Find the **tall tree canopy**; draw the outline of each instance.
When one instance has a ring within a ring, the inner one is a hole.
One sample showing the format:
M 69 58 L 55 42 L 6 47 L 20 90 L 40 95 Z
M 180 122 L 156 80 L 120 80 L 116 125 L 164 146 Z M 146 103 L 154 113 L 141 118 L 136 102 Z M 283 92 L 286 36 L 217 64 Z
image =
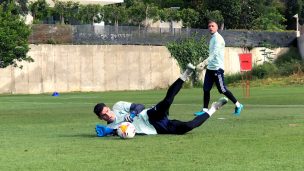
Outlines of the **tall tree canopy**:
M 8 4 L 4 4 L 0 5 L 0 68 L 4 68 L 10 65 L 22 67 L 22 65 L 18 65 L 18 62 L 23 61 L 28 61 L 30 62 L 34 60 L 30 57 L 26 55 L 29 50 L 28 39 L 31 32 L 30 28 L 25 23 L 21 18 L 19 14 L 14 14 L 16 8 L 15 3 L 12 2 Z

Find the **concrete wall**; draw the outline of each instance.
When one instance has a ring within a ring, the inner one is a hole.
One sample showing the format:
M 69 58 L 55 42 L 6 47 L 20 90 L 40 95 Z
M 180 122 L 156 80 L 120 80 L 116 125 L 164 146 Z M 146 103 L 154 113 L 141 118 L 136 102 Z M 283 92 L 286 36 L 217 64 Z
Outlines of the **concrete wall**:
M 301 56 L 304 61 L 304 34 L 301 35 L 301 36 L 297 38 L 298 44 L 298 48 Z
M 243 53 L 251 53 L 252 55 L 252 62 L 253 66 L 256 65 L 262 64 L 265 61 L 272 62 L 262 54 L 265 53 L 261 50 L 265 50 L 265 48 L 258 47 L 253 49 L 249 52 L 250 51 L 244 51 L 244 49 L 240 48 L 226 47 L 225 50 L 225 74 L 231 74 L 235 73 L 240 72 L 240 65 L 239 58 L 239 54 Z M 272 52 L 272 55 L 270 55 L 271 58 L 276 59 L 278 55 L 280 55 L 287 52 L 289 48 L 276 48 L 274 49 L 267 49 L 266 48 L 266 52 Z
M 168 87 L 180 74 L 180 69 L 175 59 L 170 57 L 170 53 L 165 46 L 146 46 L 124 45 L 31 45 L 29 55 L 36 61 L 32 63 L 23 62 L 23 69 L 8 67 L 4 69 L 0 69 L 0 93 L 27 94 L 32 94 L 52 92 L 56 91 L 60 92 L 83 91 L 98 91 L 121 90 L 142 90 Z M 225 61 L 225 73 L 236 73 L 240 70 L 238 54 L 243 52 L 241 48 L 226 48 Z M 263 59 L 260 48 L 256 48 L 251 51 L 253 55 L 253 61 L 257 63 L 261 63 Z M 273 51 L 277 54 L 284 52 L 288 48 L 279 48 Z

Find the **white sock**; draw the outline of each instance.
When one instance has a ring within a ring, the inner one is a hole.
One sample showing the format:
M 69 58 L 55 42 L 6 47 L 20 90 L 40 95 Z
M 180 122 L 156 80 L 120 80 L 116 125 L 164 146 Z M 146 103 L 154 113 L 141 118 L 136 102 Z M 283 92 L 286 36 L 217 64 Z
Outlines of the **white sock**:
M 208 110 L 208 108 L 203 108 L 203 110 L 201 111 L 207 112 Z
M 213 107 L 212 107 L 207 111 L 207 115 L 208 113 L 210 117 L 215 113 L 216 109 Z
M 240 103 L 238 101 L 235 103 L 236 107 L 240 107 Z

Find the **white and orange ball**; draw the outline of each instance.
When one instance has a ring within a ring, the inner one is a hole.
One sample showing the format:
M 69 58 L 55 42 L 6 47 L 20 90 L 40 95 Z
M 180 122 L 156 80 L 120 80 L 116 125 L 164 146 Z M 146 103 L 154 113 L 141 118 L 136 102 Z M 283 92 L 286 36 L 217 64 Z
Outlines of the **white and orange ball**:
M 134 137 L 136 132 L 135 127 L 132 123 L 128 122 L 123 122 L 118 126 L 117 131 L 117 133 L 120 138 L 125 139 L 129 139 Z

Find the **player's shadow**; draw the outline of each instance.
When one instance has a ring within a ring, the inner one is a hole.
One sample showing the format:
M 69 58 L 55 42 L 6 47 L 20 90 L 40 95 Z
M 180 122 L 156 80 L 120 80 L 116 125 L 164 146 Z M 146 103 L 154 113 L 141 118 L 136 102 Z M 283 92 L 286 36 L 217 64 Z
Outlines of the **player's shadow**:
M 99 137 L 95 134 L 77 134 L 71 135 L 71 134 L 69 135 L 60 135 L 60 137 L 71 138 L 90 138 L 106 140 L 124 140 L 122 139 L 117 136 L 113 136 Z
M 95 134 L 91 134 L 87 133 L 88 134 L 84 133 L 81 133 L 83 134 L 73 134 L 63 135 L 59 135 L 60 137 L 71 138 L 97 138 L 111 140 L 123 140 L 121 139 L 117 136 L 113 136 L 99 137 Z

